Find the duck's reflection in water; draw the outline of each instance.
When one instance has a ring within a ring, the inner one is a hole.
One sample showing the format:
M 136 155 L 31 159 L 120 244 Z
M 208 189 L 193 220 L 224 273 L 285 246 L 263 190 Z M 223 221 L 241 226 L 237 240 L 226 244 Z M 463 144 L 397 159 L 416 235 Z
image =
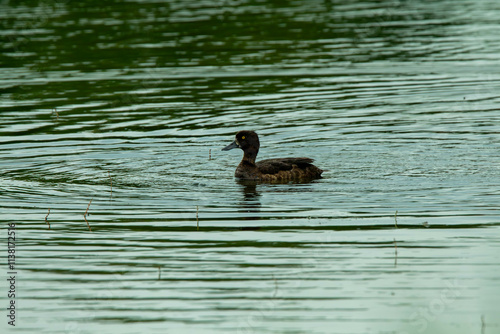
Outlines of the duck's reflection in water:
M 243 220 L 257 220 L 261 218 L 260 215 L 261 208 L 260 197 L 261 196 L 257 189 L 259 182 L 257 181 L 239 180 L 236 182 L 240 185 L 242 192 L 243 196 L 240 202 L 240 207 L 238 211 L 244 214 Z

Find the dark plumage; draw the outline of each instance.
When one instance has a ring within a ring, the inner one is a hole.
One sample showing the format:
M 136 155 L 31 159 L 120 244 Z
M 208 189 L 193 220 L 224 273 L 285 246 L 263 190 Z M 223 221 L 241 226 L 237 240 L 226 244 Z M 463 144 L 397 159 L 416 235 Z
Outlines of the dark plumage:
M 255 161 L 259 150 L 260 144 L 258 136 L 254 131 L 241 131 L 236 134 L 234 142 L 222 149 L 224 151 L 236 148 L 240 148 L 245 152 L 242 160 L 238 166 L 235 173 L 235 177 L 248 180 L 273 181 L 301 181 L 321 178 L 322 170 L 312 164 L 313 159 L 300 157 L 301 158 L 286 158 L 268 159 L 260 161 L 256 163 Z

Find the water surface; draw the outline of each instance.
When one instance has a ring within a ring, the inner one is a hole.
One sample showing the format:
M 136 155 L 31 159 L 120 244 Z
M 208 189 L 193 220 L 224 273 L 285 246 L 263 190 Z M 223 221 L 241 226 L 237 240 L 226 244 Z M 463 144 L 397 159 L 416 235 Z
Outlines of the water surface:
M 16 223 L 17 316 L 16 331 L 22 333 L 194 333 L 496 333 L 500 327 L 498 319 L 500 224 L 499 204 L 500 194 L 500 71 L 499 4 L 494 1 L 224 1 L 118 1 L 80 2 L 64 1 L 5 1 L 1 3 L 0 196 L 3 254 L 7 254 L 7 224 Z M 241 151 L 220 152 L 239 129 L 255 129 L 262 139 L 259 158 L 309 156 L 325 171 L 324 178 L 310 183 L 268 184 L 239 183 L 233 176 Z M 3 329 L 14 330 L 7 323 L 4 310 Z M 2 295 L 9 290 L 3 278 Z M 10 300 L 1 299 L 5 309 Z

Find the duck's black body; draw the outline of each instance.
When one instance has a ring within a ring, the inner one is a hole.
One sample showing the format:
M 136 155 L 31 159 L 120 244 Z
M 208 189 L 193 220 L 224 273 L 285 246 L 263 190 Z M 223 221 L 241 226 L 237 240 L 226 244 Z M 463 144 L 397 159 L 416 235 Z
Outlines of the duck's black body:
M 235 176 L 240 179 L 276 182 L 291 181 L 301 181 L 321 178 L 322 170 L 312 164 L 313 159 L 307 158 L 285 158 L 269 159 L 255 162 L 260 146 L 258 135 L 252 131 L 241 131 L 236 134 L 235 141 L 222 150 L 229 150 L 235 148 L 240 148 L 245 152 L 242 160 L 236 169 Z

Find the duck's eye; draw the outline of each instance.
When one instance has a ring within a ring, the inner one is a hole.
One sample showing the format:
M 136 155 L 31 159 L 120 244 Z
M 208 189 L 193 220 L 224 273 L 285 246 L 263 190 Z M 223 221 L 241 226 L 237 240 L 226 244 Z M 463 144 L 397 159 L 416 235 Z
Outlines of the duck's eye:
M 246 139 L 245 138 L 245 136 L 242 136 L 242 140 Z

